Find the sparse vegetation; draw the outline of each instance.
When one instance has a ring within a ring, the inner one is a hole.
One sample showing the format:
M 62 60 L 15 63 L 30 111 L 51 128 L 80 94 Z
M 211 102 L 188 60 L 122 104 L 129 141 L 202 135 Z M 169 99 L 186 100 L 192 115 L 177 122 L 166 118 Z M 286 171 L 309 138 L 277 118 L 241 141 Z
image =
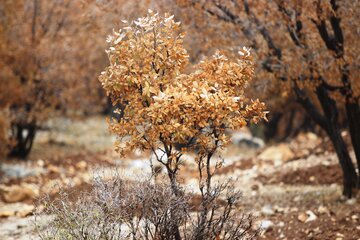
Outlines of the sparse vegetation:
M 99 178 L 95 179 L 90 192 L 82 194 L 77 201 L 71 201 L 69 197 L 70 193 L 63 192 L 57 200 L 43 199 L 46 208 L 45 213 L 53 215 L 54 219 L 44 226 L 37 224 L 41 239 L 116 239 L 188 239 L 192 240 L 199 239 L 253 239 L 257 234 L 250 215 L 239 214 L 236 205 L 240 199 L 240 194 L 232 189 L 231 185 L 225 183 L 214 188 L 212 194 L 207 199 L 207 205 L 211 211 L 207 211 L 203 208 L 192 203 L 192 196 L 179 188 L 179 194 L 175 196 L 172 191 L 170 184 L 160 182 L 155 183 L 153 178 L 146 178 L 137 182 L 128 182 L 116 174 L 109 181 Z M 202 215 L 206 215 L 206 219 L 203 223 Z
M 174 21 L 173 16 L 162 16 L 149 10 L 148 16 L 138 19 L 107 38 L 111 45 L 108 51 L 110 66 L 100 75 L 100 81 L 113 100 L 114 104 L 119 103 L 125 105 L 123 117 L 118 123 L 114 119 L 110 124 L 112 130 L 120 137 L 116 149 L 124 156 L 127 151 L 132 151 L 136 149 L 152 151 L 157 162 L 165 168 L 169 183 L 165 185 L 138 183 L 135 188 L 123 186 L 121 179 L 114 179 L 111 185 L 100 183 L 87 201 L 78 204 L 74 212 L 64 202 L 60 203 L 62 209 L 54 209 L 57 217 L 54 222 L 59 224 L 55 231 L 60 237 L 100 239 L 120 239 L 126 236 L 130 239 L 246 239 L 250 238 L 251 220 L 241 217 L 241 213 L 236 211 L 235 205 L 241 195 L 225 182 L 216 183 L 212 182 L 212 177 L 221 166 L 221 157 L 216 161 L 215 156 L 221 148 L 227 144 L 228 138 L 225 134 L 226 129 L 237 129 L 246 125 L 247 121 L 257 122 L 265 117 L 264 104 L 258 100 L 254 101 L 247 100 L 243 94 L 245 89 L 252 77 L 252 64 L 249 50 L 244 48 L 239 52 L 240 56 L 238 62 L 232 62 L 219 53 L 199 65 L 199 70 L 192 74 L 181 74 L 188 57 L 186 51 L 182 46 L 183 33 L 178 33 L 180 23 Z M 177 179 L 185 153 L 196 149 L 197 154 L 195 161 L 198 174 L 200 201 L 195 218 L 190 215 L 189 202 L 185 197 L 187 194 L 180 185 Z M 186 144 L 180 150 L 176 150 L 175 144 Z M 222 197 L 226 203 L 221 207 L 218 202 Z M 129 227 L 127 231 L 122 229 L 123 224 Z M 88 202 L 95 202 L 95 206 L 89 206 Z M 124 137 L 129 137 L 129 141 L 124 141 Z M 155 166 L 152 171 L 157 174 Z
M 0 8 L 0 238 L 10 239 L 131 239 L 173 240 L 198 239 L 357 239 L 360 235 L 359 175 L 360 167 L 360 127 L 359 35 L 359 1 L 319 0 L 308 1 L 288 0 L 56 0 L 1 0 Z M 27 220 L 36 218 L 36 230 Z M 42 199 L 35 215 L 34 209 L 38 198 Z

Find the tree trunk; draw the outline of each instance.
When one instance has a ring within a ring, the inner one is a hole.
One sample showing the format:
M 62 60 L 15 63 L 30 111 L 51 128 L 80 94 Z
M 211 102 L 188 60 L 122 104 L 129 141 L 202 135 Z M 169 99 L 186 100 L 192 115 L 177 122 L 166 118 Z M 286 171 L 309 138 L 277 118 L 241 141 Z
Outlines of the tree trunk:
M 290 115 L 288 121 L 287 121 L 285 130 L 283 136 L 280 137 L 280 141 L 284 141 L 288 138 L 290 137 L 293 132 L 294 128 L 293 127 L 294 118 L 296 113 L 296 110 L 295 109 L 291 109 L 290 111 Z
M 12 127 L 12 131 L 13 135 L 12 137 L 16 142 L 15 144 L 12 148 L 8 156 L 21 158 L 25 159 L 27 157 L 31 150 L 36 133 L 36 126 L 35 122 L 30 124 L 25 125 L 19 124 L 14 124 Z
M 352 196 L 352 189 L 356 187 L 357 183 L 357 175 L 346 145 L 341 135 L 340 130 L 337 126 L 333 126 L 329 128 L 328 132 L 327 132 L 334 147 L 342 169 L 343 175 L 343 194 L 347 197 L 351 198 Z
M 265 130 L 264 135 L 265 133 L 265 139 L 268 141 L 276 136 L 278 128 L 279 122 L 281 119 L 283 115 L 283 113 L 277 112 L 274 113 L 273 112 L 268 122 L 265 126 Z
M 358 171 L 359 179 L 358 177 L 357 187 L 360 188 L 360 107 L 357 101 L 352 101 L 348 99 L 347 98 L 346 105 L 346 112 L 348 120 L 349 127 L 349 131 L 351 138 L 357 162 Z
M 343 194 L 351 199 L 352 195 L 352 189 L 356 187 L 357 181 L 357 174 L 355 170 L 354 164 L 353 164 L 346 145 L 341 135 L 340 128 L 338 121 L 338 112 L 336 104 L 334 100 L 330 98 L 326 89 L 321 86 L 317 88 L 316 93 L 321 105 L 325 115 L 326 119 L 325 131 L 326 131 L 334 147 L 340 163 L 343 173 Z
M 325 130 L 331 141 L 333 145 L 337 155 L 343 174 L 343 194 L 351 199 L 352 195 L 352 189 L 356 187 L 357 178 L 357 174 L 355 168 L 348 151 L 346 144 L 341 135 L 340 129 L 340 125 L 338 119 L 338 110 L 335 101 L 329 97 L 328 92 L 325 87 L 321 85 L 317 87 L 316 92 L 317 97 L 321 105 L 324 115 L 321 114 L 305 93 L 294 84 L 294 90 L 297 96 L 297 100 L 304 108 L 312 119 L 324 130 Z
M 172 190 L 173 194 L 176 196 L 180 196 L 181 192 L 179 190 L 176 180 L 176 173 L 175 173 L 171 170 L 169 166 L 165 166 L 167 167 L 168 177 L 169 177 Z M 174 225 L 174 236 L 175 240 L 181 240 L 181 236 L 179 227 L 178 225 Z M 169 213 L 172 214 L 172 212 Z M 169 156 L 171 155 L 166 155 Z

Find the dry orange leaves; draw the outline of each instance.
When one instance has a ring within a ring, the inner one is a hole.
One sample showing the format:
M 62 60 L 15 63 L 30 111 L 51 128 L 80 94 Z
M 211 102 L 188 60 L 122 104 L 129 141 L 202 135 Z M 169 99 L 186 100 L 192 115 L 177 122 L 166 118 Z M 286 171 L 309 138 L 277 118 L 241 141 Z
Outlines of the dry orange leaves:
M 148 149 L 153 150 L 163 147 L 171 147 L 180 143 L 191 149 L 195 147 L 204 153 L 211 151 L 219 145 L 223 146 L 228 142 L 228 138 L 225 134 L 225 129 L 237 129 L 243 127 L 250 121 L 256 123 L 260 120 L 266 118 L 265 104 L 258 100 L 250 100 L 245 97 L 245 90 L 252 78 L 254 69 L 249 49 L 244 47 L 239 53 L 238 61 L 232 61 L 219 52 L 211 57 L 200 62 L 192 73 L 188 74 L 183 73 L 189 58 L 186 50 L 183 46 L 183 41 L 185 34 L 180 32 L 180 23 L 174 21 L 174 17 L 167 14 L 162 16 L 149 10 L 148 15 L 130 23 L 118 32 L 114 31 L 107 39 L 111 45 L 107 51 L 110 64 L 101 74 L 99 79 L 103 87 L 112 98 L 114 103 L 125 104 L 124 116 L 119 122 L 111 121 L 110 128 L 120 138 L 116 148 L 121 154 L 138 149 L 144 150 Z

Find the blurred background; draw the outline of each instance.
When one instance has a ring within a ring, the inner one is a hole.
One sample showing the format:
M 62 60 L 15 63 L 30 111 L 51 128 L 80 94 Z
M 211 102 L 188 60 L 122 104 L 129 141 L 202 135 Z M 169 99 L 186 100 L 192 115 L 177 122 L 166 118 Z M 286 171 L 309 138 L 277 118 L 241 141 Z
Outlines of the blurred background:
M 109 133 L 105 119 L 109 117 L 121 118 L 112 111 L 118 106 L 112 106 L 97 78 L 101 71 L 108 65 L 106 36 L 127 25 L 121 20 L 134 20 L 147 14 L 149 8 L 162 14 L 168 12 L 182 23 L 182 31 L 186 32 L 185 46 L 190 56 L 189 72 L 193 65 L 220 50 L 235 59 L 239 49 L 250 46 L 255 66 L 255 76 L 245 95 L 265 102 L 269 111 L 269 121 L 231 133 L 232 144 L 224 151 L 224 166 L 217 175 L 218 179 L 228 176 L 237 179 L 238 186 L 244 193 L 243 209 L 250 209 L 265 226 L 261 238 L 269 239 L 360 239 L 360 210 L 357 191 L 360 185 L 359 169 L 360 165 L 360 92 L 359 65 L 360 1 L 313 0 L 288 0 L 92 0 L 1 0 L 0 6 L 0 239 L 29 239 L 33 231 L 23 220 L 30 217 L 36 199 L 47 193 L 55 198 L 61 185 L 75 191 L 87 189 L 94 174 L 105 174 L 114 169 L 121 169 L 130 179 L 133 173 L 147 173 L 149 153 L 134 152 L 122 160 L 113 150 L 115 137 Z M 181 176 L 190 188 L 195 181 L 190 162 L 184 166 L 186 174 Z

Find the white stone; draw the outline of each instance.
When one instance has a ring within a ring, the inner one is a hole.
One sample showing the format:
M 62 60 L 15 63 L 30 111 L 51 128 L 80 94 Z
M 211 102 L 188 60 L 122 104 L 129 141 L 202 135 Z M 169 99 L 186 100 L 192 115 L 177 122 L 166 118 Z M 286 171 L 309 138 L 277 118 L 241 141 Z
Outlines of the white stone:
M 32 213 L 35 208 L 33 205 L 31 205 L 23 203 L 13 203 L 9 204 L 4 204 L 0 205 L 0 217 L 8 217 L 13 216 L 24 217 Z
M 275 214 L 274 210 L 272 209 L 270 205 L 266 205 L 262 207 L 261 212 L 265 215 L 270 216 Z
M 266 231 L 267 230 L 268 230 L 274 226 L 274 223 L 272 221 L 268 220 L 263 220 L 262 222 L 261 220 L 260 227 L 261 229 Z
M 259 159 L 265 161 L 271 161 L 277 164 L 282 164 L 280 163 L 286 162 L 294 158 L 295 154 L 294 153 L 287 144 L 278 144 L 280 145 L 272 146 L 271 146 L 267 148 L 259 155 L 258 156 Z

